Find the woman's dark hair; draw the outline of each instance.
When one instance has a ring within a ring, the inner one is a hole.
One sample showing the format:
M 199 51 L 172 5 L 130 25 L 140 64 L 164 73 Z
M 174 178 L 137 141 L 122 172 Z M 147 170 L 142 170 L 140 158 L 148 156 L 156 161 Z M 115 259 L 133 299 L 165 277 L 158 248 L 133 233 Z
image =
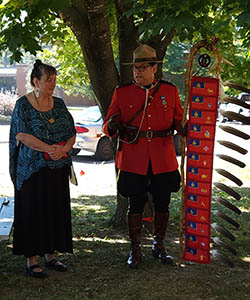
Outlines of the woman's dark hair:
M 33 82 L 34 78 L 36 78 L 39 80 L 41 79 L 42 75 L 46 75 L 47 79 L 52 75 L 57 73 L 56 69 L 52 66 L 45 64 L 42 63 L 41 60 L 37 59 L 35 62 L 33 69 L 31 73 L 31 77 L 30 80 L 31 84 L 33 87 L 35 86 Z

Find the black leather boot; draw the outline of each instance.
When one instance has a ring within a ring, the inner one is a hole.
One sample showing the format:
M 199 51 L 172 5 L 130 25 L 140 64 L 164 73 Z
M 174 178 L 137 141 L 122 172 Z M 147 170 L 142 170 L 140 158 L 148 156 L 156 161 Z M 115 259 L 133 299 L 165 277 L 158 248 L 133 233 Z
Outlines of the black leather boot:
M 169 212 L 163 212 L 165 213 L 159 212 L 155 212 L 154 228 L 153 232 L 153 236 L 154 240 L 153 239 L 152 253 L 155 258 L 158 258 L 161 263 L 169 264 L 173 264 L 173 258 L 169 255 L 164 246 L 164 240 L 169 218 Z
M 141 251 L 141 244 L 140 242 L 141 234 L 142 214 L 129 214 L 128 216 L 128 220 L 129 234 L 131 242 L 131 247 L 128 260 L 127 259 L 127 263 L 130 268 L 137 268 L 137 267 L 141 261 L 141 256 L 142 258 Z

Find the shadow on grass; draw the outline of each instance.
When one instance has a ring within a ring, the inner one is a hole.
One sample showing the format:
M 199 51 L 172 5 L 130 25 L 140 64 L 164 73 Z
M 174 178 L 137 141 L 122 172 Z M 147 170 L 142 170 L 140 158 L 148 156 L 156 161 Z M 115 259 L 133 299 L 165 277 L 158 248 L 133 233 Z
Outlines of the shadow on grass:
M 23 273 L 25 262 L 24 258 L 11 255 L 11 241 L 0 244 L 0 292 L 1 300 L 32 300 L 42 299 L 49 300 L 69 300 L 73 299 L 82 300 L 88 299 L 103 300 L 126 300 L 180 300 L 187 299 L 196 300 L 201 299 L 208 300 L 216 299 L 223 300 L 248 299 L 250 292 L 250 263 L 240 258 L 249 257 L 250 250 L 249 236 L 246 231 L 249 226 L 244 227 L 238 231 L 239 240 L 236 245 L 239 251 L 239 257 L 234 258 L 235 268 L 231 269 L 216 260 L 209 265 L 186 263 L 180 269 L 176 265 L 170 266 L 162 265 L 151 256 L 151 246 L 152 240 L 150 235 L 145 229 L 143 236 L 143 252 L 145 256 L 140 268 L 133 270 L 127 269 L 126 260 L 130 246 L 126 229 L 118 230 L 111 227 L 109 222 L 116 209 L 116 196 L 101 197 L 97 196 L 83 196 L 72 200 L 72 217 L 74 254 L 61 254 L 60 259 L 69 265 L 69 270 L 65 273 L 57 273 L 49 270 L 49 278 L 41 280 L 25 277 Z M 177 261 L 178 255 L 178 213 L 180 195 L 176 194 L 171 204 L 171 218 L 166 245 L 169 251 Z M 244 212 L 242 219 L 249 225 L 249 212 Z M 246 239 L 242 239 L 245 234 Z

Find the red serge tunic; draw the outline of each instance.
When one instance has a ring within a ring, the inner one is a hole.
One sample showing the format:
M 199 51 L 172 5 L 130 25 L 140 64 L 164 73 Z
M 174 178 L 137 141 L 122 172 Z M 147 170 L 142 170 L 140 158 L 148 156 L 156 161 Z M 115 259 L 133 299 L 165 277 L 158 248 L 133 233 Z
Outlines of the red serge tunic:
M 146 175 L 150 159 L 151 161 L 153 172 L 155 174 L 174 171 L 178 168 L 178 164 L 174 147 L 173 136 L 171 135 L 167 137 L 157 137 L 149 139 L 145 137 L 140 137 L 137 144 L 132 144 L 122 143 L 121 151 L 117 151 L 115 163 L 118 169 L 129 172 Z M 162 81 L 160 87 L 154 96 L 151 102 L 147 105 L 141 129 L 141 131 L 153 130 L 161 130 L 168 129 L 174 121 L 174 128 L 179 131 L 179 127 L 181 123 L 183 112 L 177 88 L 170 83 Z M 133 83 L 126 86 L 119 87 L 115 89 L 110 107 L 109 107 L 107 115 L 104 121 L 103 128 L 105 134 L 109 136 L 107 125 L 110 117 L 117 113 L 120 116 L 116 119 L 126 124 L 129 120 L 145 103 L 147 91 L 149 96 L 153 93 L 154 87 L 148 90 Z M 130 125 L 139 127 L 143 116 L 143 111 L 133 121 Z

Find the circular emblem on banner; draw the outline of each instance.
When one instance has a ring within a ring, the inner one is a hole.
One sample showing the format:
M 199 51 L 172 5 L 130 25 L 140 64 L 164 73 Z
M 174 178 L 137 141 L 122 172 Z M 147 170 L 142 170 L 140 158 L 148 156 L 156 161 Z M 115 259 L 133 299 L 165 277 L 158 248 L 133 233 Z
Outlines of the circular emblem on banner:
M 211 61 L 211 59 L 209 55 L 207 54 L 201 54 L 198 58 L 198 63 L 199 63 L 201 67 L 208 67 Z

